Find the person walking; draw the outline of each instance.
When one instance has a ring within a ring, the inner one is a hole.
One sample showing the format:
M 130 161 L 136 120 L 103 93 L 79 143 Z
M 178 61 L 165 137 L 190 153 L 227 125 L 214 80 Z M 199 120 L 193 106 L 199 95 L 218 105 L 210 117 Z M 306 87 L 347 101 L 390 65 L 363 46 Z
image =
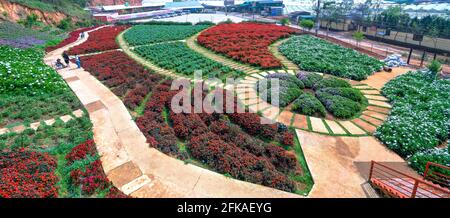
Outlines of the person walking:
M 66 52 L 65 50 L 62 55 L 63 58 L 67 66 L 68 68 L 69 66 L 70 60 L 69 56 Z
M 77 68 L 81 68 L 81 61 L 79 56 L 77 55 L 75 56 L 75 60 L 77 67 Z
M 81 32 L 80 37 L 82 40 L 85 36 L 85 32 Z

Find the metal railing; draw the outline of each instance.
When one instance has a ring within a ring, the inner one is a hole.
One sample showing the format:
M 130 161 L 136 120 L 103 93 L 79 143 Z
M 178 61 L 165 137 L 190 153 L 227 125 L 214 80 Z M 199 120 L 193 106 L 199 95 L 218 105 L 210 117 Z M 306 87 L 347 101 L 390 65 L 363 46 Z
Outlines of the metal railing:
M 437 185 L 423 179 L 413 177 L 397 170 L 384 164 L 378 162 L 372 161 L 371 164 L 369 176 L 369 180 L 372 184 L 376 186 L 386 193 L 394 197 L 407 198 L 450 198 L 450 190 Z
M 450 188 L 450 167 L 435 163 L 431 162 L 427 162 L 425 170 L 423 176 L 424 179 L 448 188 Z

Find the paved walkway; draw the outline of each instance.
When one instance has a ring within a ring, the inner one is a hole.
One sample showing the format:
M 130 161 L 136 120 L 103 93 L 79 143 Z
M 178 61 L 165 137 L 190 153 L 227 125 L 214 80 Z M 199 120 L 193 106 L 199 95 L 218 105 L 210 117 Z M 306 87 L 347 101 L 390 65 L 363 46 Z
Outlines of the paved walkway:
M 363 198 L 367 197 L 368 193 L 372 192 L 371 187 L 367 185 L 367 177 L 370 170 L 370 160 L 378 161 L 386 163 L 396 168 L 413 176 L 418 176 L 414 171 L 409 168 L 404 160 L 394 152 L 388 149 L 372 136 L 360 137 L 344 137 L 326 136 L 301 130 L 297 130 L 296 132 L 302 146 L 303 152 L 315 184 L 309 194 L 309 197 L 330 197 Z
M 277 73 L 289 73 L 293 75 L 295 71 L 291 70 L 278 70 L 259 73 L 255 73 L 245 77 L 237 87 L 237 96 L 243 104 L 248 106 L 251 111 L 256 112 L 260 112 L 265 117 L 295 128 L 328 135 L 343 136 L 365 136 L 373 134 L 378 126 L 382 124 L 389 114 L 391 106 L 386 98 L 382 96 L 379 90 L 375 89 L 370 86 L 360 82 L 349 80 L 348 81 L 354 88 L 359 89 L 368 100 L 369 105 L 364 112 L 358 117 L 351 120 L 333 120 L 324 118 L 320 118 L 299 114 L 286 109 L 281 110 L 277 107 L 275 107 L 259 98 L 254 87 L 257 81 L 268 74 Z M 379 83 L 387 82 L 384 77 L 378 76 L 374 79 L 368 81 L 372 83 L 378 82 Z M 377 72 L 375 76 L 379 74 Z
M 100 82 L 83 69 L 65 68 L 59 72 L 80 100 L 89 113 L 90 119 L 93 124 L 94 138 L 98 150 L 100 154 L 104 171 L 113 184 L 126 194 L 136 197 L 267 197 L 302 197 L 295 194 L 289 193 L 263 186 L 228 178 L 222 175 L 170 157 L 151 147 L 146 143 L 146 139 L 137 126 L 119 98 Z M 70 47 L 82 43 L 87 37 L 63 48 L 58 49 L 46 55 L 45 62 L 50 64 L 59 57 L 62 52 Z
M 269 50 L 277 59 L 281 61 L 282 65 L 287 69 L 296 71 L 299 70 L 299 67 L 295 64 L 286 58 L 279 50 L 279 46 L 288 40 L 290 39 L 288 38 L 280 40 L 279 40 L 276 42 L 269 46 Z

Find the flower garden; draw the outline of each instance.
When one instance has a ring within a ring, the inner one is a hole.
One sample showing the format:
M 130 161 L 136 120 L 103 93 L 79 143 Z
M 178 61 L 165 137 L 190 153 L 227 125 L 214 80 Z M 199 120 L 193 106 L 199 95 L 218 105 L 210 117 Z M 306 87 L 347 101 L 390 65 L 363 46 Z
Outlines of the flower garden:
M 125 40 L 132 46 L 142 45 L 162 42 L 171 41 L 182 40 L 199 32 L 209 27 L 209 25 L 197 25 L 193 26 L 189 24 L 187 25 L 139 25 L 135 26 L 125 33 L 124 36 Z
M 81 116 L 72 115 L 73 111 L 82 107 L 77 98 L 57 72 L 43 63 L 43 51 L 36 49 L 20 49 L 8 47 L 0 47 L 1 54 L 0 69 L 2 75 L 0 81 L 0 99 L 1 111 L 0 126 L 4 131 L 0 135 L 0 197 L 4 198 L 91 197 L 127 197 L 113 186 L 103 171 L 95 145 L 92 139 L 92 125 L 85 111 Z M 24 128 L 16 129 L 19 125 Z
M 359 81 L 365 79 L 373 73 L 380 70 L 384 64 L 380 61 L 358 52 L 352 49 L 346 48 L 309 35 L 305 35 L 291 38 L 280 46 L 281 53 L 300 67 L 300 69 L 308 71 L 325 73 L 340 77 Z
M 213 90 L 204 83 L 191 80 L 195 70 L 201 70 L 205 78 L 218 78 L 222 80 L 232 77 L 251 79 L 254 83 L 246 85 L 257 91 L 258 97 L 267 96 L 267 103 L 277 103 L 284 110 L 321 119 L 341 120 L 351 123 L 373 104 L 374 100 L 366 96 L 374 90 L 363 84 L 354 85 L 355 80 L 364 80 L 382 68 L 382 62 L 355 51 L 309 35 L 301 35 L 297 29 L 270 24 L 244 22 L 235 24 L 226 23 L 215 25 L 206 24 L 172 23 L 104 26 L 89 33 L 87 41 L 68 50 L 70 55 L 81 55 L 82 67 L 104 85 L 122 101 L 149 146 L 169 156 L 228 177 L 296 194 L 307 195 L 313 185 L 313 178 L 308 167 L 296 127 L 278 122 L 261 125 L 261 111 L 255 113 L 242 103 L 237 90 L 221 88 Z M 93 136 L 93 127 L 88 113 L 66 83 L 57 72 L 43 63 L 44 52 L 38 49 L 19 49 L 0 45 L 0 157 L 0 197 L 128 197 L 112 184 L 105 173 Z M 405 73 L 388 82 L 381 91 L 393 108 L 383 107 L 383 115 L 387 117 L 386 121 L 369 117 L 380 123 L 374 134 L 382 143 L 408 161 L 411 167 L 422 173 L 427 160 L 449 166 L 450 160 L 448 140 L 450 129 L 450 84 L 448 80 L 438 79 L 425 72 L 419 71 Z M 194 90 L 173 90 L 171 74 L 162 74 L 151 65 L 189 80 L 194 87 L 200 87 L 202 99 L 220 94 L 225 97 L 213 101 L 232 99 L 233 105 L 222 105 L 224 113 L 208 112 L 195 113 L 195 100 L 188 106 L 192 112 L 174 113 L 172 98 L 181 92 L 186 96 L 193 97 Z M 198 45 L 233 61 L 269 70 L 256 77 L 237 69 L 231 64 L 212 59 L 189 47 L 184 40 L 189 37 L 196 37 Z M 279 48 L 280 52 L 302 70 L 294 73 L 281 73 L 273 69 L 283 69 L 281 62 L 269 51 L 268 46 L 279 40 L 287 39 Z M 58 45 L 45 49 L 49 51 L 67 46 L 77 41 L 80 32 L 96 29 L 93 27 L 74 31 Z M 129 54 L 125 48 L 119 46 L 119 34 L 139 59 Z M 271 81 L 279 81 L 280 89 L 272 89 Z M 271 99 L 272 94 L 278 94 L 279 99 Z M 76 109 L 84 113 L 75 116 Z M 16 131 L 18 125 L 25 127 Z M 339 137 L 331 134 L 327 137 Z
M 326 117 L 328 110 L 330 118 L 348 119 L 354 117 L 363 111 L 368 104 L 367 100 L 362 93 L 358 89 L 352 88 L 348 82 L 339 78 L 330 76 L 325 77 L 315 73 L 303 72 L 299 72 L 296 76 L 284 73 L 268 74 L 265 79 L 259 80 L 255 87 L 260 95 L 267 97 L 268 102 L 272 103 L 271 97 L 274 91 L 279 92 L 274 96 L 279 96 L 277 100 L 280 107 L 286 107 L 295 112 L 306 115 L 320 117 Z M 271 85 L 274 79 L 279 80 L 279 89 L 272 88 Z
M 450 164 L 450 147 L 446 142 L 449 138 L 450 127 L 449 123 L 450 117 L 450 81 L 436 78 L 428 73 L 419 71 L 417 72 L 410 72 L 396 78 L 385 85 L 382 90 L 383 94 L 393 102 L 393 108 L 389 117 L 385 123 L 377 129 L 375 136 L 390 148 L 409 160 L 411 166 L 423 173 L 426 162 L 430 161 L 445 165 Z
M 288 36 L 297 32 L 296 30 L 288 27 L 278 26 L 269 24 L 247 23 L 241 23 L 237 24 L 223 24 L 215 26 L 201 33 L 198 38 L 198 43 L 203 46 L 213 51 L 224 55 L 238 61 L 265 69 L 276 68 L 281 67 L 281 63 L 269 52 L 268 47 L 269 45 L 279 39 L 288 37 Z

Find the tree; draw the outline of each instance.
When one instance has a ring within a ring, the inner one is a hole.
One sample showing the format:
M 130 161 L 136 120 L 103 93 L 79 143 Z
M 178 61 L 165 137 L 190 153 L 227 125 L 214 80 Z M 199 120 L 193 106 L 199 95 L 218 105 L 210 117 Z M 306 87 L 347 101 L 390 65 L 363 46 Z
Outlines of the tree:
M 312 20 L 306 19 L 302 19 L 299 24 L 302 28 L 304 28 L 308 29 L 309 32 L 314 26 L 314 22 Z
M 353 37 L 357 43 L 357 47 L 359 47 L 359 44 L 365 37 L 363 32 L 358 30 L 359 31 L 357 31 L 353 33 Z
M 439 29 L 434 25 L 432 25 L 427 32 L 427 34 L 426 35 L 430 37 L 433 41 L 434 45 L 434 48 L 436 48 L 439 35 L 440 35 Z
M 26 15 L 28 16 L 24 19 L 19 21 L 18 23 L 19 23 L 25 26 L 26 27 L 30 28 L 38 24 L 39 23 L 38 20 L 39 16 L 33 13 L 29 15 Z
M 282 26 L 285 26 L 290 24 L 290 22 L 288 18 L 284 18 L 280 20 Z

